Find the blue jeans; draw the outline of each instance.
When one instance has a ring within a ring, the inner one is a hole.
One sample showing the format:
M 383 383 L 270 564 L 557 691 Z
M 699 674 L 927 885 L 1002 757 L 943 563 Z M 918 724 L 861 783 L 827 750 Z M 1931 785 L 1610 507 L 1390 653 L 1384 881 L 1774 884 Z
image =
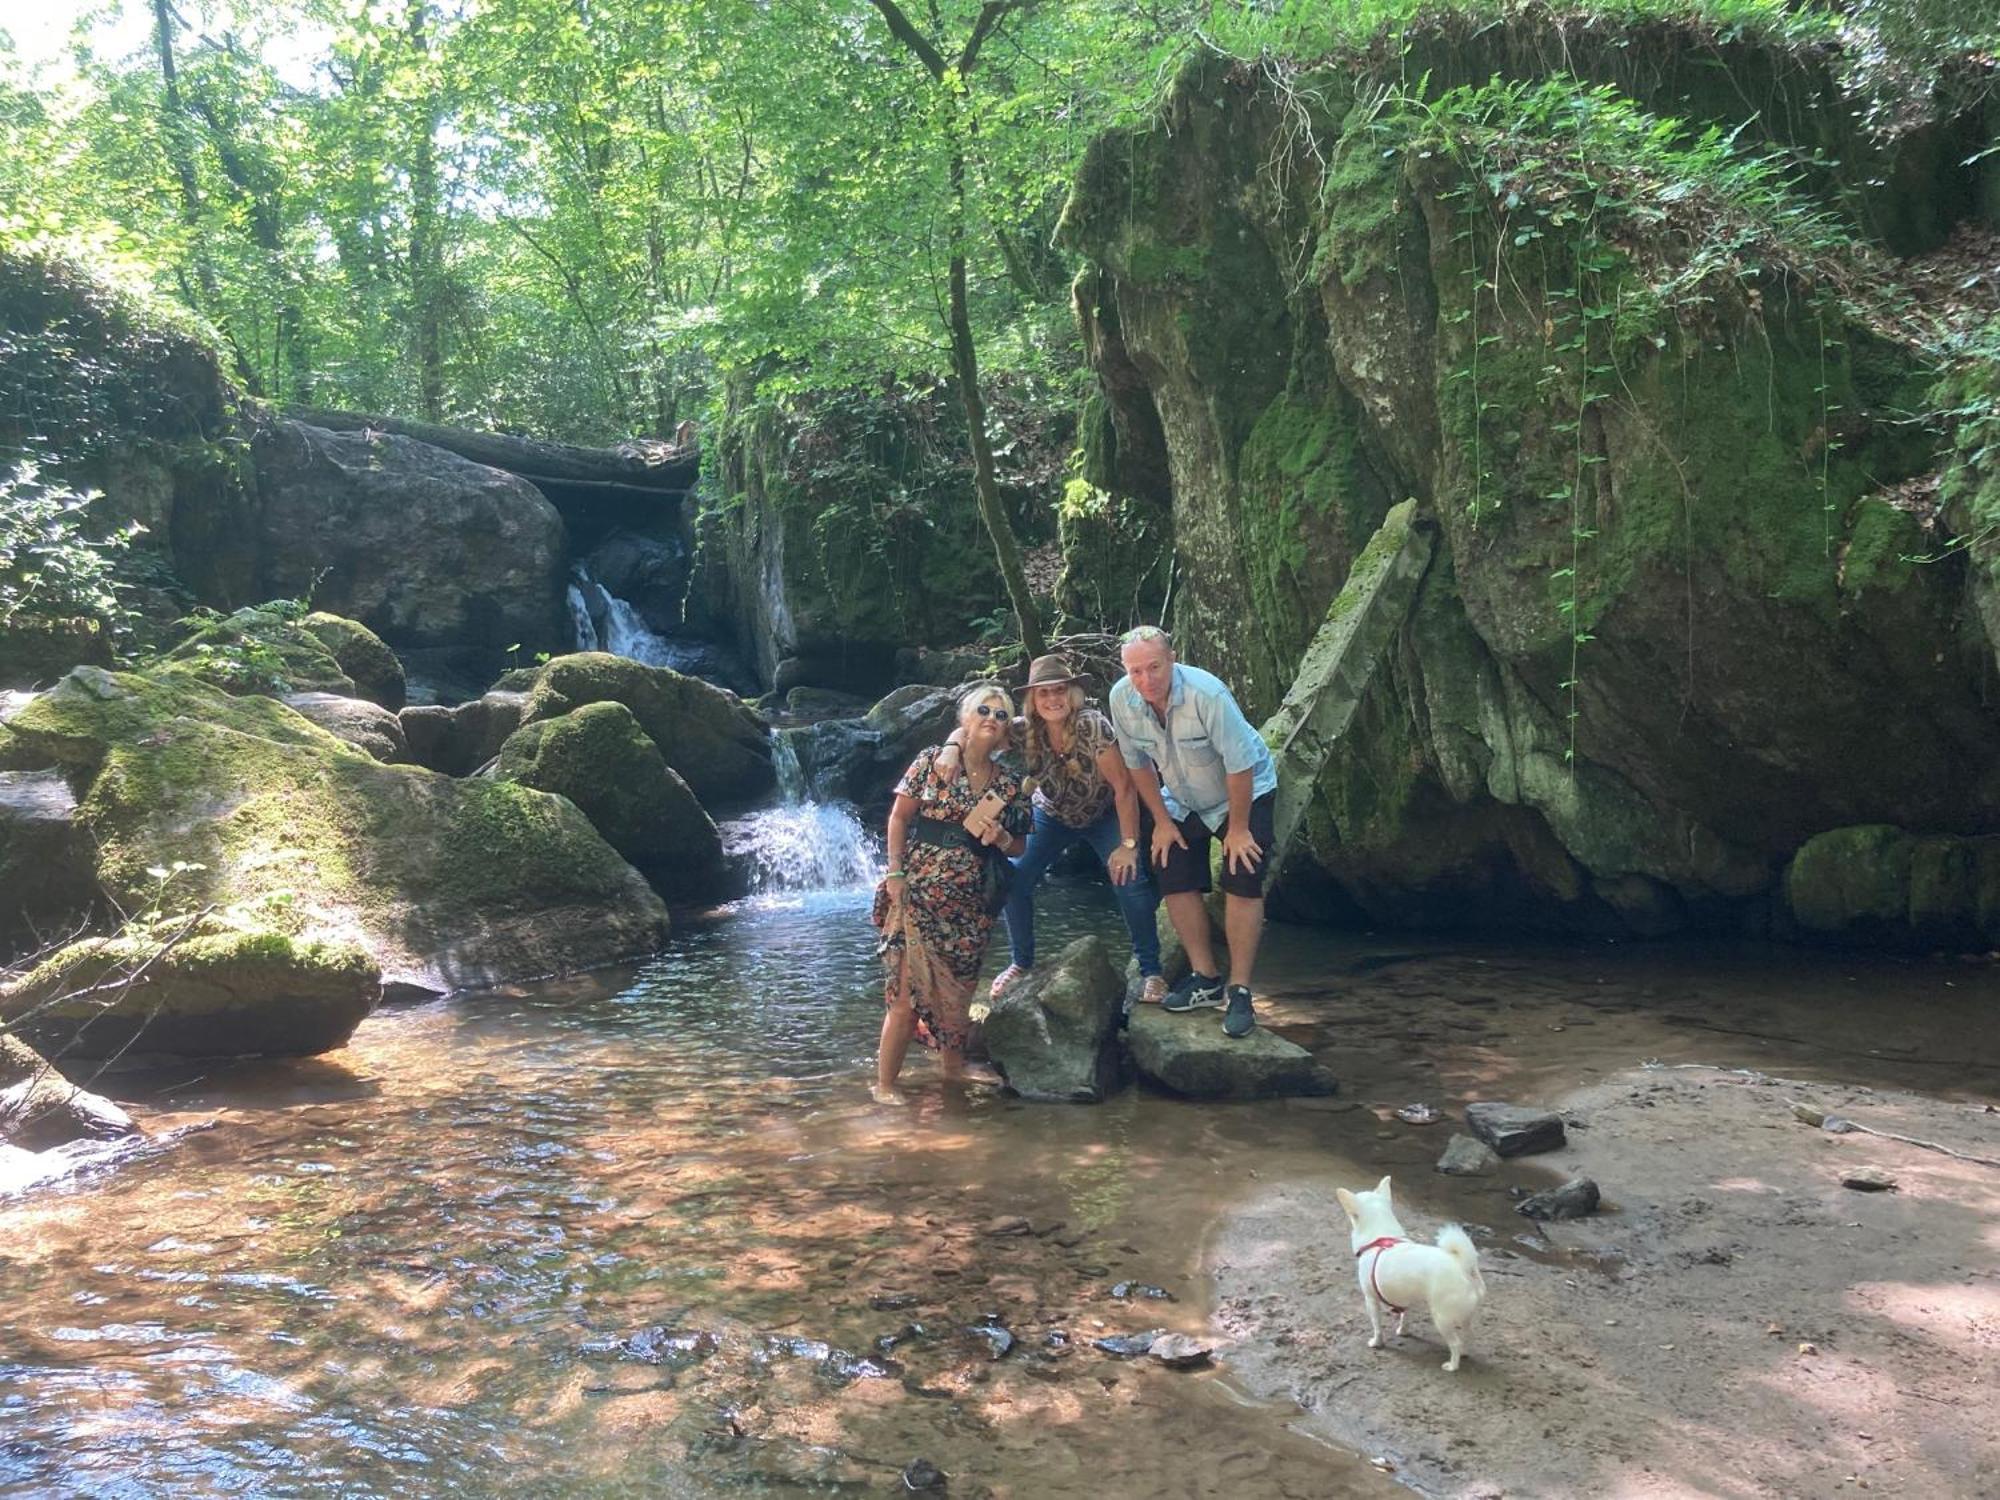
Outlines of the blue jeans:
M 1034 891 L 1048 868 L 1065 850 L 1078 841 L 1086 842 L 1103 862 L 1119 847 L 1121 838 L 1115 809 L 1108 809 L 1098 820 L 1083 828 L 1073 828 L 1049 817 L 1041 807 L 1034 808 L 1032 829 L 1023 854 L 1015 862 L 1015 879 L 1005 913 L 1013 964 L 1024 969 L 1033 967 L 1035 956 L 1032 903 Z M 1142 976 L 1158 975 L 1162 970 L 1156 917 L 1157 891 L 1145 872 L 1143 845 L 1133 881 L 1112 885 Z

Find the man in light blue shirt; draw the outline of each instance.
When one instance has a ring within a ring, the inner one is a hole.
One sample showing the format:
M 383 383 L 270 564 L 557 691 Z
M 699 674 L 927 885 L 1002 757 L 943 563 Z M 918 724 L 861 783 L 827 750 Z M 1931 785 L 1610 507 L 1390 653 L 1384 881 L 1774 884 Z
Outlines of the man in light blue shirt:
M 1144 625 L 1121 638 L 1121 661 L 1127 673 L 1109 693 L 1110 716 L 1121 752 L 1152 821 L 1151 854 L 1160 893 L 1192 964 L 1192 972 L 1168 993 L 1163 1008 L 1176 1012 L 1225 1006 L 1223 1029 L 1229 1037 L 1245 1037 L 1255 1026 L 1250 982 L 1263 922 L 1263 881 L 1267 852 L 1274 842 L 1273 815 L 1277 779 L 1273 757 L 1224 684 L 1213 674 L 1177 663 L 1167 633 Z M 1202 896 L 1210 889 L 1210 839 L 1222 837 L 1225 930 L 1231 964 L 1226 992 L 1216 959 Z

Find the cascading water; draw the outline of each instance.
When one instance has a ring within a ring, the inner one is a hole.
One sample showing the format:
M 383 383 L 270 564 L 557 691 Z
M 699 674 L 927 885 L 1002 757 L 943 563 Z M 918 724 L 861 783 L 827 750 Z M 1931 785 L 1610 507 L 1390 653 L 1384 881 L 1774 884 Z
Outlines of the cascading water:
M 773 759 L 782 803 L 730 822 L 722 830 L 729 853 L 743 862 L 752 894 L 767 896 L 782 892 L 852 892 L 869 887 L 881 873 L 881 838 L 863 825 L 850 805 L 836 801 L 816 802 L 792 739 L 795 730 L 779 730 L 772 735 Z
M 576 650 L 583 652 L 594 652 L 600 649 L 599 637 L 590 613 L 586 597 L 579 583 L 573 581 L 567 589 L 567 598 L 573 625 Z

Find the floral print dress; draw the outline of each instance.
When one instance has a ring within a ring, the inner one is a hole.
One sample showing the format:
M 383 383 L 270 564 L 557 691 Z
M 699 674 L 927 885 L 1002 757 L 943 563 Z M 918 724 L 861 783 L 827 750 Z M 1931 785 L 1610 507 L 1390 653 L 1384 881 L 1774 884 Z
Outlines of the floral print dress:
M 971 1034 L 970 1007 L 978 973 L 997 917 L 983 910 L 981 857 L 969 845 L 939 846 L 910 837 L 904 850 L 905 892 L 900 920 L 892 920 L 894 909 L 886 878 L 878 885 L 871 921 L 884 932 L 879 951 L 885 965 L 885 1005 L 897 1006 L 907 977 L 909 1002 L 918 1017 L 918 1039 L 928 1047 L 964 1051 Z M 894 790 L 919 802 L 916 818 L 957 830 L 983 794 L 974 792 L 961 762 L 948 777 L 936 771 L 938 746 L 919 752 Z M 1007 798 L 1001 822 L 1011 836 L 1023 836 L 1031 824 L 1031 810 L 1020 778 L 995 763 L 989 787 Z

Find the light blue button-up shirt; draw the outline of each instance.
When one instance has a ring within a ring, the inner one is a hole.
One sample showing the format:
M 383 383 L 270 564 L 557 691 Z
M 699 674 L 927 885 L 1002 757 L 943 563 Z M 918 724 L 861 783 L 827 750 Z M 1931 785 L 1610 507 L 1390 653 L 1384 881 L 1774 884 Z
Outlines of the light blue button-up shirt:
M 1252 798 L 1274 791 L 1278 782 L 1273 757 L 1257 731 L 1249 724 L 1226 685 L 1209 671 L 1175 663 L 1165 724 L 1142 698 L 1129 677 L 1119 679 L 1108 696 L 1110 716 L 1123 759 L 1129 768 L 1157 770 L 1167 811 L 1178 821 L 1193 811 L 1212 832 L 1221 828 L 1229 809 L 1227 775 L 1253 771 Z

